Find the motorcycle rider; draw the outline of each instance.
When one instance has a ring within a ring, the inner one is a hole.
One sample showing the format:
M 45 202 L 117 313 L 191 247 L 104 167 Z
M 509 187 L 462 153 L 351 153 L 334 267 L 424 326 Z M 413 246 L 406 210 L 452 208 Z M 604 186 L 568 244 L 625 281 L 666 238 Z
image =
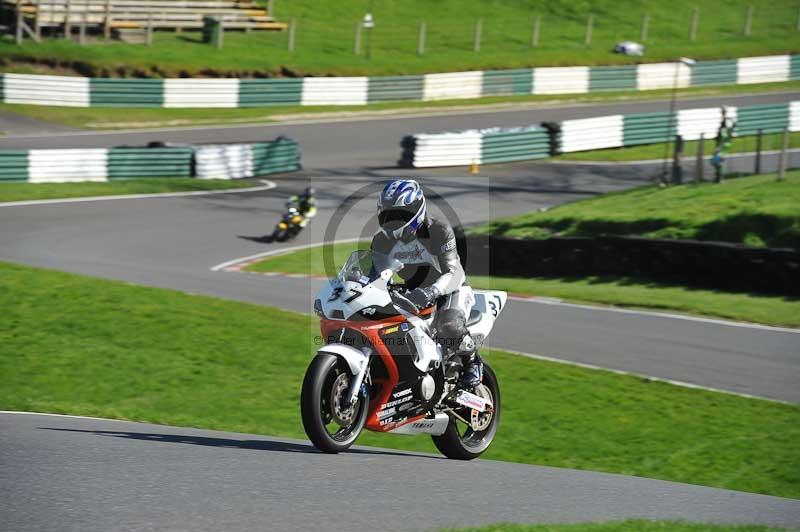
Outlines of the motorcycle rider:
M 291 196 L 287 201 L 287 209 L 294 208 L 304 217 L 303 227 L 307 222 L 307 220 L 314 217 L 317 212 L 317 204 L 314 195 L 316 190 L 312 187 L 307 187 L 302 194 Z
M 471 289 L 466 283 L 465 273 L 457 251 L 454 231 L 448 223 L 427 216 L 425 196 L 420 186 L 415 180 L 395 180 L 388 183 L 380 194 L 377 204 L 379 231 L 373 236 L 371 247 L 373 251 L 395 258 L 405 265 L 399 274 L 408 290 L 406 297 L 418 307 L 423 308 L 436 304 L 435 325 L 438 340 L 448 354 L 460 355 L 464 363 L 461 383 L 467 387 L 474 387 L 482 381 L 482 364 L 477 353 L 477 348 L 466 327 L 466 321 L 475 300 Z

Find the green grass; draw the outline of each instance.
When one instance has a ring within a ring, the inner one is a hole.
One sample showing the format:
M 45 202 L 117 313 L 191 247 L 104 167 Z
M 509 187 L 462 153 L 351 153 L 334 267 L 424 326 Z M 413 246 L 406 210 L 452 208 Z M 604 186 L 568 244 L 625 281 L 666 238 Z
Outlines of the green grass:
M 541 95 L 497 96 L 481 98 L 422 102 L 392 102 L 355 106 L 277 106 L 246 108 L 164 108 L 66 107 L 11 104 L 0 104 L 0 110 L 73 127 L 104 130 L 202 125 L 269 122 L 335 116 L 342 113 L 352 116 L 362 113 L 417 113 L 430 110 L 440 110 L 468 106 L 495 106 L 501 108 L 513 105 L 543 105 L 621 101 L 641 101 L 668 98 L 671 94 L 669 90 L 648 91 L 613 91 L 579 95 Z M 679 91 L 681 97 L 695 97 L 746 94 L 800 90 L 800 81 L 775 83 L 686 88 Z
M 256 186 L 253 182 L 226 180 L 207 180 L 191 178 L 145 178 L 104 182 L 56 183 L 28 183 L 12 182 L 0 183 L 0 202 L 53 199 L 99 196 L 173 192 L 196 191 L 206 191 L 245 188 Z
M 693 288 L 682 285 L 644 278 L 603 276 L 592 276 L 561 278 L 520 278 L 469 276 L 470 285 L 476 288 L 504 290 L 516 294 L 559 298 L 567 301 L 673 311 L 759 323 L 800 327 L 800 300 L 794 298 Z M 335 267 L 343 264 L 350 252 L 356 249 L 369 249 L 369 242 L 332 245 L 319 246 L 266 258 L 247 267 L 248 271 L 296 273 L 325 277 L 333 276 L 336 271 L 326 271 L 324 257 L 332 251 L 332 263 Z
M 606 234 L 722 241 L 758 246 L 800 248 L 800 171 L 787 172 L 785 181 L 778 182 L 774 174 L 730 179 L 719 185 L 711 183 L 691 184 L 663 188 L 649 186 L 568 203 L 543 212 L 533 212 L 510 218 L 498 219 L 478 228 L 473 232 L 524 238 L 545 238 L 551 236 L 589 236 Z
M 504 523 L 472 528 L 443 529 L 443 532 L 780 532 L 786 529 L 755 525 L 725 525 L 692 523 L 672 521 L 660 521 L 631 520 L 622 522 L 594 523 L 528 525 Z
M 578 161 L 633 161 L 659 159 L 664 159 L 666 143 L 612 149 L 608 149 L 569 153 L 560 155 L 558 159 Z M 730 149 L 726 150 L 725 154 L 736 153 L 755 152 L 757 148 L 757 136 L 752 136 L 733 138 Z M 783 133 L 764 135 L 762 139 L 762 150 L 781 150 L 783 145 Z M 683 156 L 688 157 L 696 155 L 700 141 L 688 141 L 684 143 Z M 716 144 L 716 139 L 708 139 L 703 142 L 704 156 L 707 158 L 713 154 Z M 800 147 L 800 133 L 791 133 L 789 147 L 794 148 Z M 667 153 L 672 156 L 675 144 L 673 142 L 670 149 Z
M 19 47 L 8 38 L 0 45 L 0 57 L 9 63 L 6 70 L 36 71 L 29 61 L 47 62 L 49 71 L 65 69 L 93 75 L 172 76 L 187 74 L 244 75 L 289 72 L 302 75 L 375 75 L 559 65 L 581 65 L 631 63 L 641 60 L 610 53 L 614 43 L 623 40 L 639 40 L 642 14 L 650 12 L 650 28 L 645 61 L 659 61 L 686 56 L 698 59 L 724 58 L 800 51 L 800 43 L 795 27 L 798 6 L 791 0 L 706 0 L 702 2 L 697 40 L 691 43 L 688 36 L 693 0 L 662 2 L 598 0 L 494 0 L 490 2 L 474 0 L 406 0 L 402 2 L 375 2 L 374 14 L 376 25 L 372 38 L 372 58 L 353 54 L 354 23 L 363 18 L 368 5 L 364 0 L 342 0 L 335 2 L 295 0 L 277 3 L 275 16 L 282 21 L 297 18 L 296 52 L 287 52 L 287 32 L 227 32 L 223 50 L 201 43 L 199 32 L 184 33 L 156 32 L 153 46 L 92 43 L 84 47 L 61 39 L 47 39 L 39 45 L 29 40 Z M 756 10 L 751 37 L 742 36 L 746 5 L 753 4 Z M 538 49 L 530 49 L 532 21 L 536 14 L 543 15 Z M 427 22 L 426 54 L 417 56 L 417 31 L 422 18 Z M 473 52 L 474 24 L 478 17 L 484 18 L 481 52 Z M 583 45 L 588 14 L 596 16 L 591 46 Z
M 298 402 L 301 380 L 315 348 L 312 338 L 318 331 L 315 317 L 253 305 L 9 264 L 0 262 L 0 409 L 77 414 L 303 438 Z M 496 351 L 485 353 L 498 374 L 503 394 L 503 417 L 497 437 L 485 458 L 634 475 L 800 498 L 800 406 L 680 387 L 602 371 L 528 359 Z M 434 452 L 430 439 L 364 433 L 359 443 Z

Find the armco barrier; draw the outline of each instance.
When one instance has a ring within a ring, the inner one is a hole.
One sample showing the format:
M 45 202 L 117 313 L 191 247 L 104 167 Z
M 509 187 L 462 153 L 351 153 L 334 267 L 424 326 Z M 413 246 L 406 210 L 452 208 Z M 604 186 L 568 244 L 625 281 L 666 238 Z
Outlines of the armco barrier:
M 716 137 L 723 115 L 723 108 L 708 108 L 681 110 L 671 115 L 667 112 L 626 115 L 616 115 L 570 120 L 559 123 L 546 123 L 541 127 L 475 130 L 429 134 L 417 134 L 404 137 L 401 142 L 402 153 L 399 165 L 407 167 L 464 166 L 473 163 L 491 163 L 538 159 L 564 153 L 667 142 L 668 136 L 681 135 L 684 140 L 697 140 L 702 136 L 707 139 Z M 725 108 L 725 115 L 737 121 L 736 134 L 740 136 L 755 135 L 760 130 L 764 133 L 777 133 L 787 128 L 791 131 L 800 131 L 800 101 L 787 103 Z
M 755 291 L 785 295 L 800 295 L 800 251 L 793 249 L 750 248 L 742 245 L 714 242 L 636 238 L 637 237 L 555 238 L 539 240 L 469 235 L 461 245 L 466 248 L 466 269 L 469 274 L 514 277 L 593 275 L 635 275 L 703 287 L 750 292 Z
M 423 134 L 408 136 L 401 141 L 402 153 L 399 165 L 406 167 L 462 166 L 473 164 L 508 162 L 550 157 L 550 138 L 546 129 L 536 126 L 523 128 L 512 128 L 504 129 L 496 128 L 437 134 Z
M 293 140 L 280 138 L 268 143 L 230 145 L 169 147 L 127 147 L 87 149 L 56 149 L 0 150 L 0 181 L 25 181 L 33 183 L 80 182 L 87 181 L 103 182 L 110 180 L 149 177 L 192 177 L 227 179 L 265 175 L 296 170 L 300 168 L 300 156 L 298 146 Z
M 187 78 L 175 79 L 119 79 L 17 74 L 0 74 L 0 86 L 3 103 L 70 106 L 179 107 L 247 107 L 277 105 L 355 105 L 391 101 L 428 101 L 502 95 L 577 94 L 600 91 L 669 89 L 676 81 L 679 87 L 777 82 L 800 79 L 800 55 L 781 55 L 717 61 L 700 61 L 690 66 L 675 62 L 618 66 L 525 68 L 512 70 L 459 72 L 387 77 L 315 77 L 284 79 Z

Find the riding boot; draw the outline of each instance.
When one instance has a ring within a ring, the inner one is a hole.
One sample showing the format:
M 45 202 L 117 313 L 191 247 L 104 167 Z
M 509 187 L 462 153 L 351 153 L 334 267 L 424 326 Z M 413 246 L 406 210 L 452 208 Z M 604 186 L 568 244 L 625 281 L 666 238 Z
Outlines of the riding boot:
M 461 377 L 461 385 L 466 388 L 473 388 L 481 383 L 483 374 L 482 362 L 477 352 L 477 349 L 473 340 L 468 333 L 463 339 L 457 353 L 462 357 L 463 363 L 463 369 Z

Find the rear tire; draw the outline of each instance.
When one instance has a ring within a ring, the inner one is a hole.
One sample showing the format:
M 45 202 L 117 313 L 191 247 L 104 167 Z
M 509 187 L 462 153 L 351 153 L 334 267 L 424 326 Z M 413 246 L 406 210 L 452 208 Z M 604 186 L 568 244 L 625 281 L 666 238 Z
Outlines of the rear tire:
M 496 433 L 499 424 L 501 407 L 500 391 L 496 375 L 488 363 L 484 361 L 483 366 L 483 377 L 482 384 L 491 395 L 494 410 L 488 425 L 484 430 L 476 432 L 470 427 L 465 428 L 462 434 L 459 430 L 459 425 L 466 426 L 450 413 L 450 422 L 444 433 L 438 436 L 432 436 L 433 441 L 438 450 L 448 458 L 462 460 L 472 460 L 481 455 L 490 445 Z
M 336 453 L 347 450 L 356 440 L 364 426 L 368 412 L 368 398 L 360 394 L 354 407 L 355 411 L 350 415 L 351 423 L 341 427 L 334 433 L 329 432 L 328 427 L 335 419 L 331 397 L 335 384 L 346 378 L 348 383 L 352 375 L 346 362 L 338 356 L 321 352 L 314 357 L 306 373 L 301 392 L 301 415 L 305 431 L 313 445 L 318 449 L 327 453 Z

